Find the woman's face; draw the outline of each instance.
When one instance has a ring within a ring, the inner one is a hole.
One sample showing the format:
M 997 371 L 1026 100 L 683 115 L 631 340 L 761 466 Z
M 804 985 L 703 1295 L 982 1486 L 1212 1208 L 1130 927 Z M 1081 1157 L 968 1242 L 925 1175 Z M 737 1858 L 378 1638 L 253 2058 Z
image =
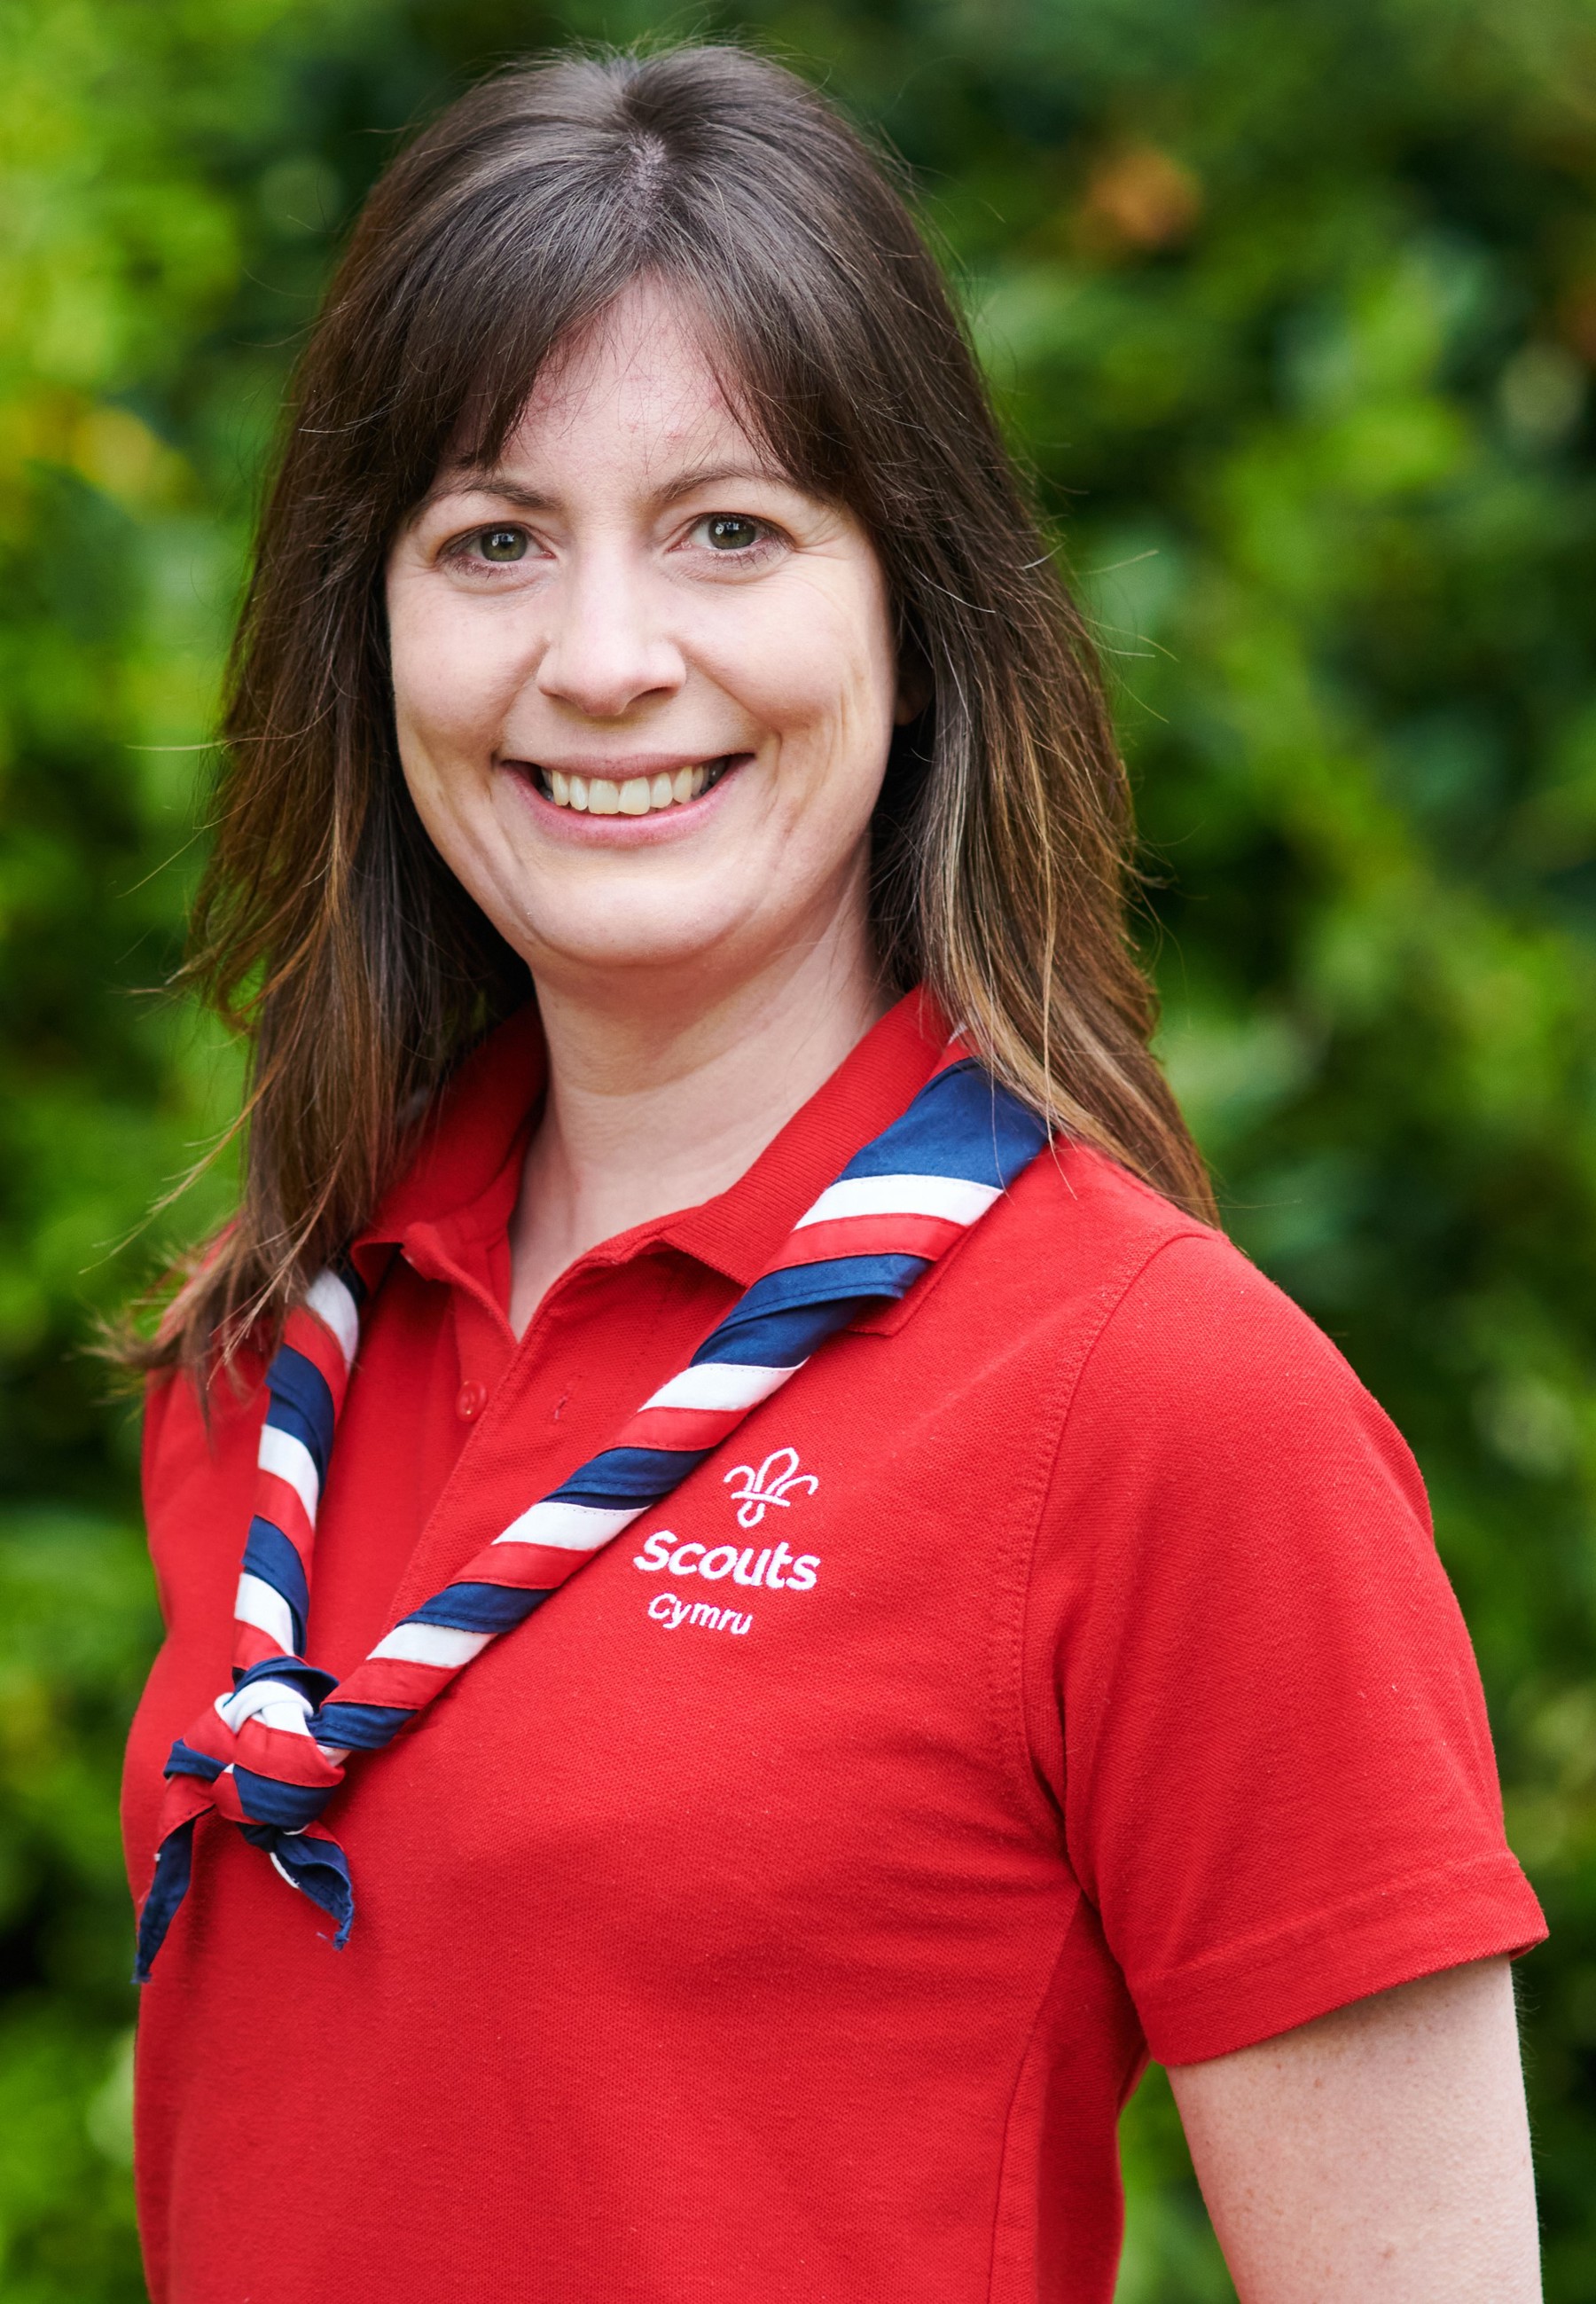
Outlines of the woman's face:
M 885 584 L 874 550 L 855 518 L 796 487 L 739 426 L 682 311 L 658 286 L 638 284 L 543 374 L 494 470 L 446 468 L 389 557 L 387 596 L 400 752 L 408 784 L 428 834 L 462 884 L 545 984 L 627 975 L 638 991 L 688 976 L 711 993 L 864 918 L 868 830 L 899 710 L 896 656 Z

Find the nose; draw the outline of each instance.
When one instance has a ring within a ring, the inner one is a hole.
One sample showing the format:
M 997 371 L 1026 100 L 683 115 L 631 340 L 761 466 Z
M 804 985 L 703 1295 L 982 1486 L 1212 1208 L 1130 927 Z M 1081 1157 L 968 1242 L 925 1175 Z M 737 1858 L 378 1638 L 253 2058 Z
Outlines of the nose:
M 583 556 L 554 590 L 553 621 L 535 679 L 540 693 L 595 720 L 620 719 L 642 701 L 671 696 L 684 685 L 687 667 L 680 649 L 663 623 L 656 589 L 622 552 Z

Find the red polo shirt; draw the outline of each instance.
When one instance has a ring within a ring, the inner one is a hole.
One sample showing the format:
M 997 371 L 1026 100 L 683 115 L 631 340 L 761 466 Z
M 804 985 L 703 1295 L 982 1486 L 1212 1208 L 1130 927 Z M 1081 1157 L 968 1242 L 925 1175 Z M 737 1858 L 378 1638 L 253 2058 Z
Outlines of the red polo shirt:
M 1231 1248 L 1097 1156 L 1044 1156 L 902 1304 L 835 1340 L 688 1482 L 465 1673 L 410 1733 L 352 1771 L 328 1817 L 350 1854 L 359 1908 L 348 1949 L 229 1825 L 201 1822 L 193 1887 L 144 1994 L 139 2060 L 139 2186 L 156 2304 L 417 2304 L 507 2298 L 548 2304 L 1107 2304 L 1120 2233 L 1114 2122 L 1143 2061 L 1211 2058 L 1408 1978 L 1538 1939 L 1540 1913 L 1504 1842 L 1488 1731 L 1465 1633 L 1432 1548 L 1419 1478 L 1400 1439 L 1324 1337 Z M 509 1220 L 542 1062 L 530 1015 L 503 1029 L 462 1072 L 421 1158 L 359 1252 L 376 1288 L 321 1514 L 308 1652 L 340 1673 L 682 1365 L 846 1158 L 901 1110 L 936 1058 L 913 999 L 890 1015 L 724 1196 L 604 1243 L 565 1273 L 518 1344 L 507 1326 Z M 224 1684 L 262 1397 L 216 1401 L 209 1439 L 187 1388 L 152 1396 L 146 1431 L 148 1527 L 169 1631 L 131 1734 L 124 1804 L 134 1889 L 148 1882 L 165 1753 Z

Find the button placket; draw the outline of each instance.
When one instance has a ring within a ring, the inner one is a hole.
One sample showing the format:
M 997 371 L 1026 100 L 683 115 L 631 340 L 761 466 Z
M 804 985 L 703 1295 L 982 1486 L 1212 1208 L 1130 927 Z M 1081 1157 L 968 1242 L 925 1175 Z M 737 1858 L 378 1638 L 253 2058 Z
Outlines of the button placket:
M 637 1292 L 635 1312 L 628 1326 L 629 1348 L 621 1360 L 607 1360 L 614 1396 L 609 1414 L 585 1434 L 582 1443 L 560 1444 L 563 1419 L 547 1413 L 553 1399 L 563 1409 L 572 1396 L 570 1331 L 585 1326 L 587 1291 L 605 1275 L 606 1259 L 587 1257 L 560 1277 L 538 1308 L 479 1412 L 469 1420 L 455 1465 L 424 1528 L 396 1595 L 396 1614 L 415 1607 L 448 1580 L 502 1525 L 609 1441 L 613 1430 L 672 1366 L 646 1370 L 660 1314 L 680 1280 L 658 1265 Z M 523 1469 L 515 1491 L 500 1487 L 505 1456 L 519 1460 Z M 497 1488 L 497 1500 L 484 1516 L 484 1497 Z M 557 1389 L 549 1388 L 551 1365 L 561 1370 Z M 704 1327 L 714 1326 L 715 1314 L 708 1311 Z

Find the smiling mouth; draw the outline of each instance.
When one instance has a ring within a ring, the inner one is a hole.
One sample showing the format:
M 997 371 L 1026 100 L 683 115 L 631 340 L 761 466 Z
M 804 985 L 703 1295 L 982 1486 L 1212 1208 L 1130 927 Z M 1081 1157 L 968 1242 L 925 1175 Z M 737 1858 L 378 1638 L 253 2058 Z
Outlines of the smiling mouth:
M 534 766 L 533 777 L 540 794 L 557 807 L 595 815 L 648 816 L 687 804 L 701 797 L 748 755 L 732 754 L 666 771 L 620 780 L 605 776 L 590 776 Z

